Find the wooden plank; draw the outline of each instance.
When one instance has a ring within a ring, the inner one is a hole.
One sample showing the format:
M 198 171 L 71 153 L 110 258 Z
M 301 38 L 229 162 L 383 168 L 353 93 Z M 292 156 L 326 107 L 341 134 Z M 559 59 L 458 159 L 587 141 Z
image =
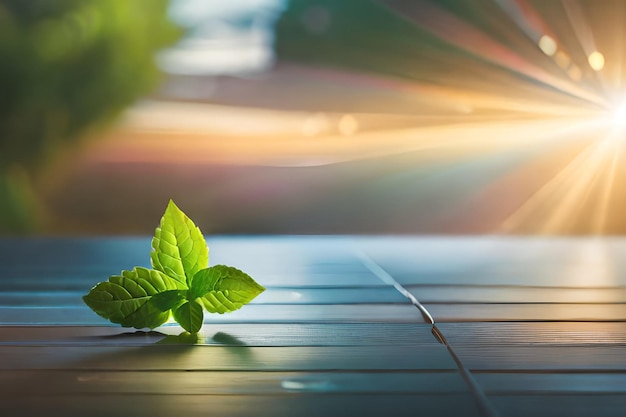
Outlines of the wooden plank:
M 315 253 L 308 251 L 306 247 L 293 247 L 287 252 L 259 253 L 258 249 L 251 251 L 233 251 L 232 256 L 217 256 L 214 249 L 211 256 L 211 264 L 218 264 L 235 265 L 247 271 L 263 275 L 280 275 L 285 273 L 321 275 L 329 274 L 334 275 L 342 274 L 347 275 L 367 275 L 372 273 L 360 260 L 356 253 L 346 247 L 337 247 L 335 252 Z
M 356 256 L 352 255 L 342 262 L 326 262 L 322 259 L 307 258 L 295 259 L 284 259 L 271 262 L 257 255 L 251 256 L 244 253 L 232 261 L 216 263 L 212 257 L 210 265 L 221 264 L 234 265 L 247 270 L 253 269 L 257 273 L 264 275 L 281 275 L 286 273 L 301 275 L 366 275 L 371 273 Z M 119 259 L 114 257 L 98 258 L 97 257 L 69 259 L 58 259 L 51 263 L 46 263 L 47 260 L 23 261 L 12 259 L 6 266 L 5 274 L 10 275 L 15 274 L 26 277 L 40 276 L 48 272 L 58 275 L 69 274 L 79 271 L 90 274 L 99 273 L 107 274 L 116 273 L 123 269 L 129 269 L 135 266 L 151 267 L 149 257 L 150 249 L 148 245 L 144 255 L 141 259 L 129 262 L 123 257 Z M 58 244 L 63 247 L 65 243 L 62 241 Z
M 442 323 L 437 325 L 466 367 L 479 371 L 504 371 L 508 370 L 537 371 L 560 371 L 577 372 L 604 371 L 619 372 L 626 369 L 626 323 L 573 323 Z
M 582 288 L 558 287 L 560 288 L 544 287 L 463 285 L 437 286 L 410 286 L 404 287 L 421 302 L 430 304 L 439 303 L 564 303 L 600 303 L 604 304 L 617 303 L 626 303 L 626 287 Z
M 610 265 L 619 268 L 626 266 L 626 242 L 618 239 L 611 240 L 518 238 L 514 237 L 428 237 L 422 238 L 400 237 L 286 237 L 209 237 L 208 242 L 211 247 L 212 263 L 229 263 L 243 268 L 252 267 L 263 273 L 296 270 L 300 272 L 317 273 L 365 274 L 367 270 L 358 260 L 357 252 L 364 251 L 390 273 L 407 277 L 406 283 L 411 283 L 413 274 L 417 279 L 416 284 L 441 284 L 445 278 L 447 283 L 470 283 L 512 284 L 522 279 L 521 285 L 545 285 L 554 286 L 561 282 L 582 287 L 591 285 L 602 286 L 609 284 L 601 280 L 611 278 L 613 287 L 625 278 L 609 274 L 603 267 Z M 149 238 L 124 238 L 60 239 L 56 238 L 18 239 L 0 239 L 0 263 L 31 268 L 32 273 L 71 267 L 94 272 L 115 273 L 118 269 L 148 264 Z M 593 270 L 595 274 L 591 282 L 580 275 Z
M 126 334 L 140 334 L 131 329 L 109 326 L 41 326 L 25 325 L 27 326 L 0 326 L 0 342 L 7 344 L 13 343 L 17 344 L 35 341 L 47 341 L 51 343 L 58 342 L 68 339 L 77 341 L 81 339 L 96 338 L 114 338 Z M 142 331 L 141 333 L 147 334 Z
M 543 373 L 475 373 L 474 377 L 484 391 L 488 394 L 508 395 L 535 394 L 545 395 L 550 394 L 571 394 L 582 393 L 615 394 L 626 393 L 626 373 L 551 373 L 547 374 Z
M 626 268 L 626 241 L 621 239 L 552 238 L 492 236 L 488 237 L 474 237 L 382 238 L 362 242 L 371 258 L 403 285 L 505 285 L 560 287 L 626 287 L 626 276 L 617 272 Z
M 566 371 L 570 372 L 595 371 L 626 372 L 626 346 L 622 345 L 596 346 L 514 346 L 510 345 L 502 346 L 463 346 L 455 345 L 454 350 L 463 363 L 468 369 L 476 371 L 503 371 L 512 370 L 535 371 Z
M 346 288 L 334 288 L 330 286 L 326 288 L 308 288 L 304 287 L 284 288 L 268 287 L 266 291 L 257 297 L 251 304 L 359 304 L 408 303 L 408 299 L 391 286 L 367 286 L 361 285 L 356 287 Z
M 413 346 L 435 346 L 439 344 L 431 333 L 431 326 L 427 324 L 397 323 L 340 323 L 318 324 L 312 323 L 282 324 L 221 324 L 207 323 L 203 327 L 196 343 L 200 345 L 241 346 Z M 63 346 L 143 346 L 163 342 L 167 335 L 177 335 L 183 330 L 177 326 L 163 326 L 152 332 L 136 331 L 119 327 L 74 327 L 60 326 L 42 327 L 34 326 L 16 327 L 0 327 L 0 345 Z M 176 339 L 164 341 L 176 343 Z M 178 342 L 185 342 L 184 338 Z
M 266 291 L 253 300 L 251 304 L 339 304 L 408 303 L 408 300 L 393 287 L 388 287 L 318 288 L 305 288 L 301 287 L 287 288 L 268 287 Z M 75 307 L 84 305 L 82 297 L 86 292 L 74 291 L 0 291 L 0 306 L 35 307 L 55 306 L 60 307 Z
M 354 238 L 349 236 L 209 236 L 207 240 L 211 256 L 211 264 L 227 264 L 258 268 L 262 272 L 274 272 L 288 270 L 299 272 L 326 273 L 363 273 L 369 271 L 358 259 L 352 245 Z M 33 238 L 0 238 L 0 263 L 22 265 L 34 271 L 62 268 L 70 266 L 82 269 L 99 268 L 112 265 L 120 265 L 125 268 L 134 265 L 149 265 L 150 237 L 51 238 L 47 237 Z
M 423 318 L 417 309 L 409 304 L 360 304 L 356 305 L 249 305 L 237 311 L 223 315 L 215 314 L 207 314 L 204 322 L 237 323 L 235 322 L 258 323 L 280 322 L 284 323 L 307 322 L 324 322 L 328 323 L 339 322 L 400 322 L 424 323 Z M 0 307 L 0 324 L 7 325 L 22 325 L 26 324 L 39 325 L 101 325 L 107 322 L 94 313 L 86 307 L 48 307 L 44 308 L 28 307 Z
M 67 291 L 86 292 L 98 282 L 107 280 L 110 275 L 119 274 L 122 269 L 131 268 L 135 265 L 125 266 L 121 264 L 117 264 L 95 270 L 89 270 L 77 268 L 55 270 L 51 268 L 39 271 L 34 271 L 20 267 L 3 271 L 0 275 L 0 282 L 4 291 L 52 291 L 56 290 Z M 248 273 L 261 284 L 268 287 L 311 288 L 342 287 L 387 287 L 388 285 L 371 273 L 325 273 L 291 272 L 287 269 L 277 272 L 255 273 L 253 269 L 236 266 Z
M 503 416 L 512 417 L 542 416 L 551 417 L 586 417 L 590 416 L 605 417 L 622 416 L 626 407 L 626 395 L 578 395 L 533 395 L 499 396 L 495 395 L 488 397 Z
M 361 239 L 353 236 L 286 236 L 209 236 L 206 241 L 211 249 L 211 262 L 215 264 L 223 263 L 248 267 L 263 267 L 263 271 L 276 271 L 285 270 L 284 266 L 299 266 L 310 272 L 368 272 L 367 268 L 359 261 L 355 247 L 355 241 Z
M 365 251 L 376 260 L 382 262 L 395 262 L 399 265 L 416 265 L 427 266 L 437 264 L 448 267 L 480 265 L 485 261 L 489 263 L 510 264 L 519 262 L 528 263 L 569 263 L 576 257 L 578 263 L 602 262 L 606 259 L 617 261 L 617 265 L 623 265 L 626 259 L 626 240 L 619 238 L 603 238 L 591 239 L 585 236 L 577 237 L 568 236 L 562 237 L 483 235 L 483 236 L 385 236 L 358 237 L 354 244 L 359 250 Z M 456 260 L 452 264 L 449 260 Z
M 601 414 L 622 411 L 626 370 L 626 323 L 616 322 L 503 322 L 498 320 L 626 320 L 626 292 L 620 270 L 626 267 L 626 245 L 621 241 L 603 246 L 585 244 L 586 239 L 550 239 L 430 238 L 226 238 L 210 238 L 212 263 L 228 263 L 246 270 L 269 288 L 255 303 L 231 315 L 208 315 L 198 345 L 155 344 L 164 340 L 176 344 L 179 326 L 165 326 L 157 330 L 167 334 L 144 333 L 109 325 L 81 304 L 80 297 L 91 285 L 123 267 L 146 263 L 150 239 L 108 240 L 27 239 L 0 256 L 9 266 L 1 272 L 0 320 L 15 325 L 0 328 L 0 402 L 5 412 L 21 415 L 157 415 L 214 413 L 220 415 L 387 415 L 476 415 L 474 404 L 445 347 L 436 342 L 416 309 L 362 265 L 354 248 L 366 252 L 401 282 L 423 284 L 409 288 L 434 315 L 444 336 L 503 415 L 560 415 Z M 578 408 L 571 409 L 573 394 L 586 394 Z M 57 323 L 92 323 L 89 327 L 47 326 Z M 0 250 L 14 242 L 0 239 Z M 39 320 L 44 327 L 31 326 Z M 496 320 L 479 323 L 470 320 Z
M 149 264 L 150 237 L 122 237 L 64 238 L 30 237 L 26 238 L 6 238 L 0 238 L 0 263 L 22 267 L 34 271 L 43 271 L 70 267 L 87 270 L 96 270 L 116 264 L 123 265 L 140 265 Z
M 256 280 L 265 286 L 274 287 L 291 287 L 314 288 L 339 287 L 384 287 L 388 285 L 370 272 L 351 273 L 333 272 L 306 272 L 292 271 L 288 268 L 267 272 L 259 271 L 254 267 L 247 267 L 234 263 L 230 264 L 236 266 L 252 276 Z
M 340 347 L 333 346 L 297 347 L 274 347 L 161 345 L 142 346 L 144 347 L 52 346 L 0 346 L 0 369 L 5 370 L 29 369 L 72 370 L 116 370 L 177 371 L 314 371 L 347 370 L 421 370 L 425 371 L 442 370 L 455 370 L 456 366 L 443 345 L 435 346 L 387 346 L 384 350 L 379 346 L 362 346 Z
M 0 261 L 4 266 L 0 278 L 3 290 L 46 290 L 57 289 L 86 291 L 97 282 L 134 266 L 149 266 L 150 238 L 68 238 L 0 239 Z M 211 264 L 223 263 L 235 266 L 249 273 L 265 286 L 316 287 L 384 286 L 381 280 L 369 271 L 359 260 L 349 243 L 352 238 L 330 237 L 245 237 L 239 238 L 211 237 L 208 242 L 211 247 Z
M 404 284 L 455 284 L 522 285 L 588 287 L 613 287 L 626 284 L 626 279 L 610 271 L 608 267 L 626 267 L 626 244 L 618 240 L 607 240 L 594 243 L 584 239 L 472 238 L 421 238 L 281 237 L 235 238 L 215 237 L 209 239 L 213 263 L 225 263 L 237 266 L 252 274 L 266 285 L 283 286 L 306 285 L 310 284 L 322 286 L 338 285 L 380 285 L 379 280 L 370 273 L 358 259 L 356 248 L 366 252 L 394 277 Z M 121 269 L 148 264 L 149 242 L 148 238 L 72 239 L 41 238 L 37 239 L 0 239 L 0 259 L 6 267 L 1 277 L 15 288 L 39 288 L 33 284 L 50 285 L 58 279 L 67 280 L 55 283 L 62 286 L 72 285 L 76 289 L 85 289 Z M 28 280 L 20 284 L 13 282 L 19 278 Z M 41 276 L 47 274 L 54 278 L 49 280 Z
M 312 393 L 344 394 L 351 393 L 386 394 L 419 394 L 468 393 L 468 388 L 460 374 L 454 371 L 438 372 L 357 372 L 200 372 L 192 372 L 80 371 L 31 371 L 27 370 L 9 371 L 0 372 L 0 396 L 27 395 L 37 394 L 43 395 L 127 394 L 198 395 L 266 395 Z
M 62 307 L 74 307 L 83 305 L 82 297 L 86 293 L 79 291 L 37 291 L 33 289 L 32 291 L 0 291 L 0 306 L 5 307 Z
M 103 416 L 134 417 L 144 415 L 154 417 L 169 417 L 173 415 L 196 416 L 216 415 L 221 416 L 301 416 L 306 417 L 358 415 L 362 417 L 388 415 L 413 417 L 418 416 L 440 417 L 461 416 L 473 417 L 479 415 L 472 397 L 468 394 L 415 395 L 321 395 L 317 394 L 272 396 L 253 396 L 175 395 L 115 395 L 39 396 L 34 394 L 27 397 L 8 397 L 2 398 L 3 411 L 10 415 L 21 415 L 55 417 L 91 416 L 98 417 Z
M 518 322 L 516 323 L 439 323 L 438 327 L 452 346 L 501 346 L 546 345 L 550 346 L 573 345 L 626 345 L 626 323 L 619 322 L 615 323 L 599 322 L 546 322 L 524 323 Z
M 407 286 L 420 285 L 452 285 L 501 286 L 558 287 L 585 288 L 589 287 L 600 288 L 626 287 L 626 278 L 622 277 L 614 272 L 597 273 L 598 270 L 606 270 L 609 266 L 605 265 L 589 266 L 585 272 L 573 273 L 575 266 L 553 265 L 544 265 L 529 263 L 519 263 L 521 264 L 503 266 L 499 264 L 488 265 L 478 268 L 455 271 L 403 271 L 392 265 L 386 265 L 382 266 L 393 278 L 403 285 Z
M 539 303 L 517 304 L 426 304 L 425 306 L 437 322 L 469 322 L 484 321 L 488 322 L 533 321 L 626 321 L 626 304 L 543 304 Z

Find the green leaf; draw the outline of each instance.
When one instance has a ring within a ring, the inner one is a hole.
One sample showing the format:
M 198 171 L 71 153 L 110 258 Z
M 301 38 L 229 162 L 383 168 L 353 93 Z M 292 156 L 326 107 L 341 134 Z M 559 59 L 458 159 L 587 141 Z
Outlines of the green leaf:
M 99 315 L 124 327 L 147 328 L 155 328 L 167 321 L 170 313 L 159 308 L 152 300 L 153 296 L 161 292 L 171 290 L 178 290 L 180 284 L 161 272 L 140 267 L 136 267 L 131 271 L 122 271 L 121 275 L 111 276 L 108 281 L 99 283 L 91 289 L 89 293 L 83 297 L 84 302 Z
M 152 240 L 151 263 L 154 268 L 168 275 L 189 288 L 194 275 L 200 270 L 208 265 L 208 249 L 206 241 L 199 228 L 170 200 L 166 210 Z
M 199 271 L 194 277 L 191 288 L 189 290 L 189 299 L 194 300 L 199 297 L 202 297 L 211 291 L 216 290 L 219 282 L 224 275 L 224 271 L 221 265 L 217 265 Z
M 84 302 L 100 316 L 125 327 L 146 328 L 155 328 L 167 321 L 171 312 L 178 323 L 187 331 L 195 335 L 203 325 L 203 306 L 209 312 L 221 314 L 239 309 L 265 290 L 248 275 L 236 268 L 220 265 L 208 268 L 208 249 L 203 235 L 191 220 L 171 200 L 152 239 L 151 263 L 155 269 L 137 267 L 130 271 L 122 271 L 121 275 L 111 276 L 108 281 L 98 283 L 83 298 Z
M 193 334 L 198 332 L 202 326 L 203 322 L 203 313 L 201 305 L 194 301 L 187 301 L 174 310 L 173 314 L 175 319 L 181 326 L 185 330 Z
M 162 311 L 167 311 L 175 308 L 180 305 L 185 301 L 187 292 L 186 290 L 169 290 L 164 292 L 156 294 L 152 297 L 152 301 L 154 305 Z
M 201 270 L 195 275 L 190 291 L 189 298 L 194 299 L 200 296 L 199 300 L 206 310 L 212 313 L 223 313 L 235 311 L 251 301 L 266 289 L 256 282 L 247 274 L 235 268 L 223 265 L 217 265 L 212 267 Z

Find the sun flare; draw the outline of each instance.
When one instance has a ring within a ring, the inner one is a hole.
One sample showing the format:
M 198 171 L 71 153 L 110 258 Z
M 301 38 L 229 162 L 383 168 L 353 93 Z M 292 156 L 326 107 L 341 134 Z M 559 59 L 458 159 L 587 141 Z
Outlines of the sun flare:
M 620 103 L 612 110 L 611 117 L 612 124 L 616 127 L 622 129 L 626 128 L 626 98 Z

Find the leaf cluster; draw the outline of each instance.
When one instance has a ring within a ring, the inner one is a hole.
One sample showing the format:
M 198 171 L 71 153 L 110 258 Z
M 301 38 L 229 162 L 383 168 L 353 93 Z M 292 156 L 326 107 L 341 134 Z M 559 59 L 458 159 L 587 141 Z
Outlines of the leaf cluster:
M 152 268 L 136 267 L 129 271 L 125 270 L 94 286 L 82 299 L 97 314 L 124 327 L 155 328 L 166 322 L 172 316 L 188 332 L 197 334 L 203 323 L 203 311 L 221 314 L 238 310 L 266 289 L 256 282 L 247 274 L 233 267 L 222 265 L 208 266 L 210 252 L 200 230 L 171 199 L 152 240 L 150 256 Z

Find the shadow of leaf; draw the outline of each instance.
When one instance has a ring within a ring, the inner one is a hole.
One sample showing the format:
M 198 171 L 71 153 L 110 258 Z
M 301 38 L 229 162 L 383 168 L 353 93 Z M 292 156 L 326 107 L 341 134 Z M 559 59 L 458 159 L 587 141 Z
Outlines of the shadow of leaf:
M 121 333 L 100 335 L 82 336 L 76 336 L 56 339 L 47 343 L 52 346 L 57 345 L 108 346 L 143 346 L 156 343 L 168 335 L 157 331 L 148 331 L 139 330 L 132 332 L 130 331 Z
M 211 340 L 221 345 L 232 346 L 247 346 L 247 344 L 241 340 L 236 337 L 224 332 L 218 332 L 213 335 Z
M 218 345 L 227 348 L 228 353 L 237 357 L 243 361 L 248 361 L 254 357 L 253 352 L 247 344 L 241 340 L 236 337 L 224 332 L 216 332 L 210 340 L 206 340 L 208 345 L 211 341 Z
M 156 344 L 163 345 L 193 345 L 202 344 L 202 337 L 197 333 L 193 334 L 186 332 L 184 332 L 178 335 L 167 335 L 162 339 L 156 342 Z

